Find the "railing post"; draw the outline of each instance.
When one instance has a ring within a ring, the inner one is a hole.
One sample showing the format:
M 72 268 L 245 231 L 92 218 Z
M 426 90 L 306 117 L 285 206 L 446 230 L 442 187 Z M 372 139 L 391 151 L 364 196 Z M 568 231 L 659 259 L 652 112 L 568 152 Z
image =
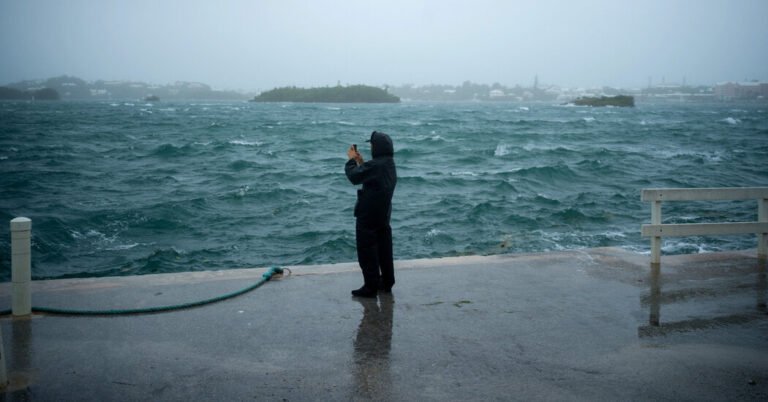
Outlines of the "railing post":
M 12 267 L 12 314 L 15 316 L 24 316 L 31 314 L 31 296 L 30 292 L 31 272 L 31 248 L 30 244 L 31 234 L 31 220 L 24 217 L 19 217 L 12 220 L 10 224 L 11 229 Z
M 758 257 L 764 259 L 768 258 L 768 233 L 757 233 L 758 243 Z M 768 222 L 768 199 L 762 198 L 758 200 L 758 222 Z
M 660 264 L 661 246 L 661 237 L 657 236 L 653 236 L 651 239 L 651 264 Z M 661 224 L 661 201 L 653 200 L 651 207 L 651 224 Z

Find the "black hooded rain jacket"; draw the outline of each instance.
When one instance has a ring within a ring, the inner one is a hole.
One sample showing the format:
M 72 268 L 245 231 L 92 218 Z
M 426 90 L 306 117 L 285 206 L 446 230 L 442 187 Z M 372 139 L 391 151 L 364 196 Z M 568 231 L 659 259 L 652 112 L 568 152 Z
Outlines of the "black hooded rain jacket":
M 357 185 L 362 184 L 362 189 L 357 190 L 357 202 L 355 206 L 354 215 L 360 224 L 366 227 L 377 228 L 389 225 L 391 214 L 391 203 L 397 180 L 396 168 L 393 156 L 394 151 L 392 139 L 385 133 L 374 131 L 371 135 L 372 159 L 358 166 L 354 159 L 349 159 L 345 166 L 345 173 L 352 184 Z

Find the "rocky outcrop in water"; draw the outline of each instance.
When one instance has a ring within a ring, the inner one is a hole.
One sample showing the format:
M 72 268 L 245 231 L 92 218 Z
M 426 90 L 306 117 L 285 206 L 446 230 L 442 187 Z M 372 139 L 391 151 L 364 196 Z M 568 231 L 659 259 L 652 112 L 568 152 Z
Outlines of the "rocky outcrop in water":
M 580 106 L 593 106 L 597 107 L 602 106 L 633 107 L 634 105 L 634 96 L 618 95 L 611 97 L 602 96 L 600 97 L 581 97 L 573 101 L 574 104 Z

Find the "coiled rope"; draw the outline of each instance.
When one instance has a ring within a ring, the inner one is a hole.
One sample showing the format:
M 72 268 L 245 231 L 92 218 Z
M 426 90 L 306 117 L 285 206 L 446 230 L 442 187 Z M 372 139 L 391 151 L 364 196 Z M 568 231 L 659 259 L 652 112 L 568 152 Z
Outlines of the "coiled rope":
M 46 307 L 32 306 L 30 310 L 34 313 L 56 314 L 61 315 L 92 316 L 104 315 L 102 316 L 127 315 L 150 314 L 174 311 L 196 307 L 214 303 L 233 298 L 249 292 L 259 287 L 268 281 L 275 275 L 281 275 L 286 271 L 290 272 L 289 268 L 271 267 L 262 275 L 262 279 L 256 283 L 240 290 L 212 298 L 187 303 L 164 306 L 142 308 L 128 309 L 90 310 L 80 310 Z M 13 310 L 1 310 L 0 315 L 10 315 Z

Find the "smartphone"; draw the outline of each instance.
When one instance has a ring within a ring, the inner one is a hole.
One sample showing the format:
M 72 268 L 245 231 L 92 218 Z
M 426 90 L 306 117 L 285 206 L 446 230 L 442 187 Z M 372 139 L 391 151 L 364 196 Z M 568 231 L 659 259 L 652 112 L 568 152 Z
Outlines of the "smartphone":
M 358 151 L 357 148 L 357 144 L 352 144 L 353 148 L 356 152 Z

